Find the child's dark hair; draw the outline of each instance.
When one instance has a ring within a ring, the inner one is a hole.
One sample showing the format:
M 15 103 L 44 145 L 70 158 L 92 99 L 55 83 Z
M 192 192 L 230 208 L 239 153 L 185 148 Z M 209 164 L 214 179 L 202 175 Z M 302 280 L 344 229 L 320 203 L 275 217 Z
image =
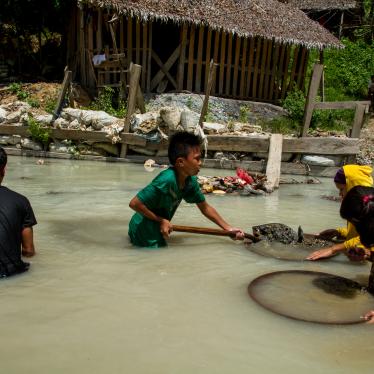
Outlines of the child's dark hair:
M 201 145 L 201 141 L 199 137 L 193 134 L 186 132 L 178 132 L 173 135 L 170 140 L 168 150 L 168 156 L 170 164 L 174 166 L 176 162 L 176 160 L 180 157 L 186 158 L 190 152 L 191 148 L 196 147 Z
M 0 148 L 0 176 L 3 175 L 4 169 L 7 163 L 7 155 L 5 151 L 1 146 Z
M 361 243 L 368 247 L 374 246 L 374 187 L 354 186 L 347 194 L 343 200 L 341 205 L 340 212 L 341 217 L 351 222 L 355 227 L 360 236 Z

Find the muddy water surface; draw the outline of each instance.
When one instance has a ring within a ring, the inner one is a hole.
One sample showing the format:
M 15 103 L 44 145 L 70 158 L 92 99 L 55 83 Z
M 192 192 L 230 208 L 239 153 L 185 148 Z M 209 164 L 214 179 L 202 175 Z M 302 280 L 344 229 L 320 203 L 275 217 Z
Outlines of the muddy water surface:
M 32 203 L 39 223 L 35 229 L 35 239 L 38 252 L 28 273 L 14 278 L 0 281 L 1 372 L 37 374 L 64 373 L 133 373 L 262 373 L 371 373 L 374 353 L 374 327 L 360 325 L 333 327 L 295 321 L 271 313 L 254 303 L 247 295 L 247 286 L 256 276 L 273 271 L 300 269 L 333 273 L 360 281 L 366 281 L 369 266 L 353 266 L 344 261 L 328 261 L 316 263 L 281 261 L 260 256 L 245 249 L 243 244 L 224 238 L 175 233 L 168 248 L 160 250 L 136 250 L 128 243 L 127 226 L 132 214 L 127 205 L 132 196 L 159 172 L 148 173 L 139 165 L 49 160 L 43 165 L 35 165 L 35 159 L 10 157 L 5 185 L 27 195 Z M 344 223 L 338 217 L 339 203 L 320 199 L 321 195 L 336 193 L 330 179 L 325 179 L 321 185 L 301 185 L 281 186 L 280 190 L 266 197 L 208 196 L 208 201 L 217 208 L 228 221 L 247 230 L 253 225 L 269 222 L 284 222 L 296 229 L 300 223 L 306 232 L 315 232 Z M 195 207 L 182 203 L 174 219 L 174 223 L 201 226 L 211 226 Z M 202 170 L 203 175 L 230 173 L 224 171 Z

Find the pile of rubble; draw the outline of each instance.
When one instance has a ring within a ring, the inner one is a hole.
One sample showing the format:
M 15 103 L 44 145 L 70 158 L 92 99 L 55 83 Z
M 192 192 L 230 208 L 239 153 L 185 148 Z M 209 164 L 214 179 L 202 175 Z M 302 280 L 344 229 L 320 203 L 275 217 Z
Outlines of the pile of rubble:
M 257 195 L 264 195 L 266 192 L 265 181 L 266 183 L 266 175 L 259 173 L 252 173 L 239 168 L 236 171 L 236 176 L 216 177 L 218 176 L 198 176 L 198 182 L 203 193 L 207 194 L 211 193 L 216 194 L 238 194 L 242 196 Z

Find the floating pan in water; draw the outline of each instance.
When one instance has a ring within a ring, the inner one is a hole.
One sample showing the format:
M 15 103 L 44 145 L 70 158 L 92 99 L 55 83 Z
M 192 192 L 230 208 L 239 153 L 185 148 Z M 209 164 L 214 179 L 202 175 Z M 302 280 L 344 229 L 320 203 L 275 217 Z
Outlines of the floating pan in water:
M 248 292 L 251 298 L 263 307 L 277 314 L 297 320 L 316 323 L 341 325 L 356 324 L 364 322 L 361 317 L 370 310 L 374 308 L 374 296 L 369 293 L 358 283 L 346 278 L 326 273 L 307 271 L 290 270 L 270 273 L 261 276 L 253 280 L 248 287 Z

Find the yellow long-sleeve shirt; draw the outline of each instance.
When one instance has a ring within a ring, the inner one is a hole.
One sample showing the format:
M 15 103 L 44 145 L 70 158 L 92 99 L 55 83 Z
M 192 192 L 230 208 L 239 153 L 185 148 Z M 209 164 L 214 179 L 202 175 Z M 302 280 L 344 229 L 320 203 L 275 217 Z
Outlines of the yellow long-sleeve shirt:
M 354 187 L 359 185 L 360 186 L 373 187 L 373 179 L 371 175 L 373 170 L 370 166 L 350 165 L 344 165 L 343 168 L 346 180 L 347 192 Z M 355 247 L 360 246 L 365 247 L 361 244 L 359 236 L 353 224 L 347 221 L 347 227 L 337 229 L 339 233 L 342 237 L 346 239 L 344 245 L 347 250 Z M 374 251 L 374 247 L 371 247 L 369 250 Z

